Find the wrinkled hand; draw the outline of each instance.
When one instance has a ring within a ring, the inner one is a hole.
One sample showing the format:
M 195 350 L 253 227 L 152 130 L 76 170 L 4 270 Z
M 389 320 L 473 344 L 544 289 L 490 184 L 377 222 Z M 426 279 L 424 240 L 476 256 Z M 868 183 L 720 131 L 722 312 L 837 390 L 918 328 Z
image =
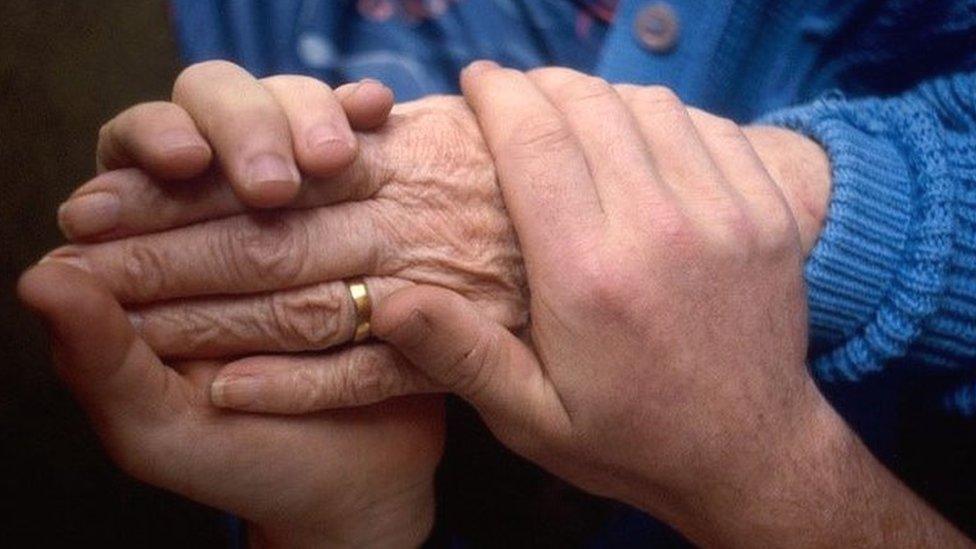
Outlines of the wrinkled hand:
M 129 319 L 101 281 L 52 261 L 26 273 L 19 287 L 22 299 L 43 317 L 51 330 L 59 372 L 79 399 L 113 459 L 135 477 L 236 514 L 249 521 L 248 533 L 254 546 L 417 546 L 427 537 L 433 518 L 433 474 L 440 455 L 443 436 L 442 408 L 437 397 L 403 399 L 368 408 L 290 418 L 222 412 L 210 404 L 210 385 L 225 361 L 162 361 L 145 341 L 134 333 Z M 231 64 L 209 63 L 189 69 L 180 79 L 175 96 L 186 108 L 166 103 L 139 105 L 123 113 L 103 128 L 98 150 L 99 169 L 139 165 L 165 178 L 197 178 L 215 151 L 230 182 L 226 189 L 252 204 L 267 206 L 298 190 L 297 179 L 287 180 L 298 162 L 306 172 L 327 176 L 353 163 L 358 145 L 351 130 L 374 128 L 384 121 L 393 101 L 390 92 L 377 83 L 363 82 L 332 91 L 325 84 L 301 77 L 277 77 L 257 82 Z M 60 211 L 60 221 L 68 234 L 110 238 L 127 228 L 118 195 L 105 192 L 83 193 Z M 281 101 L 301 100 L 315 110 L 299 127 L 289 127 L 272 98 L 284 87 L 302 93 L 282 96 Z M 226 82 L 212 104 L 200 103 L 201 95 L 186 92 L 204 84 L 209 77 Z M 195 180 L 158 190 L 193 195 L 201 190 Z M 237 108 L 231 124 L 211 124 L 205 113 L 221 121 L 220 109 Z M 268 158 L 288 167 L 283 178 L 268 177 Z M 187 112 L 196 112 L 204 138 Z M 123 258 L 129 269 L 143 258 Z M 221 154 L 230 147 L 236 155 Z
M 160 182 L 131 169 L 106 173 L 80 188 L 62 209 L 62 218 L 76 215 L 76 204 L 95 194 L 109 194 L 120 202 L 114 226 L 91 235 L 68 231 L 75 240 L 117 240 L 64 247 L 49 256 L 93 272 L 128 307 L 138 329 L 153 349 L 165 357 L 192 358 L 252 355 L 228 365 L 223 375 L 242 383 L 227 384 L 215 392 L 218 401 L 247 409 L 294 412 L 327 407 L 337 389 L 358 401 L 384 399 L 390 391 L 388 369 L 399 364 L 402 372 L 415 372 L 402 359 L 390 366 L 392 352 L 380 345 L 364 345 L 327 355 L 253 355 L 267 353 L 323 350 L 348 341 L 354 329 L 354 312 L 342 279 L 363 274 L 375 301 L 406 285 L 421 283 L 450 287 L 478 303 L 493 318 L 512 328 L 525 324 L 524 286 L 520 255 L 496 185 L 493 165 L 474 119 L 460 98 L 434 98 L 397 108 L 383 129 L 359 136 L 357 156 L 338 175 L 306 181 L 290 211 L 249 214 L 223 176 L 207 175 L 187 182 Z M 272 130 L 259 122 L 241 130 L 238 120 L 263 120 L 247 111 L 255 106 L 239 104 L 234 111 L 209 116 L 210 142 L 225 163 L 234 161 L 237 151 L 276 141 Z M 302 133 L 317 110 L 304 86 L 274 87 L 275 104 L 259 106 L 264 111 L 278 109 L 290 122 L 291 142 L 303 143 Z M 209 86 L 182 85 L 186 102 L 210 105 L 225 95 L 221 88 L 259 85 L 235 73 L 229 79 L 220 65 L 216 75 L 193 71 Z M 138 130 L 120 135 L 118 142 L 154 143 L 154 127 L 175 126 L 192 133 L 194 119 L 180 107 L 168 107 L 181 115 L 161 122 L 129 124 Z M 257 397 L 246 382 L 251 373 L 271 374 L 278 381 Z M 429 389 L 427 379 L 416 372 L 398 393 Z M 247 143 L 223 148 L 214 135 L 232 135 Z M 295 154 L 303 171 L 311 155 Z

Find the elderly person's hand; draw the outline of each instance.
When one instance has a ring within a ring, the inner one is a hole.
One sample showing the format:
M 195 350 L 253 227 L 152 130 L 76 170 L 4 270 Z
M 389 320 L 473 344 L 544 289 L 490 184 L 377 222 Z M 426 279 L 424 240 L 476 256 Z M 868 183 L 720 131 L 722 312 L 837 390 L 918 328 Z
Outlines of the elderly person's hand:
M 343 397 L 361 403 L 385 399 L 394 388 L 403 393 L 430 387 L 421 374 L 397 389 L 386 384 L 390 351 L 379 344 L 361 345 L 330 354 L 274 354 L 328 349 L 350 340 L 357 318 L 344 279 L 363 275 L 374 302 L 405 285 L 420 283 L 448 286 L 478 303 L 494 319 L 512 328 L 525 325 L 525 300 L 520 254 L 497 188 L 493 163 L 470 111 L 461 98 L 436 98 L 398 107 L 384 127 L 358 137 L 358 155 L 334 177 L 310 176 L 290 210 L 253 213 L 238 199 L 221 169 L 187 181 L 157 181 L 132 168 L 104 173 L 79 189 L 60 210 L 69 237 L 89 243 L 64 247 L 49 255 L 95 274 L 128 309 L 139 332 L 155 351 L 168 358 L 242 357 L 224 370 L 233 381 L 214 391 L 217 402 L 251 410 L 295 412 L 324 408 L 337 403 L 329 396 L 342 387 Z M 241 129 L 241 121 L 262 120 L 250 110 L 282 112 L 290 122 L 286 130 L 296 144 L 319 109 L 309 85 L 267 87 L 245 74 L 212 64 L 190 69 L 176 84 L 184 103 L 211 105 L 223 100 L 223 112 L 190 112 L 175 105 L 134 116 L 128 131 L 115 138 L 119 143 L 155 143 L 155 127 L 179 127 L 183 133 L 195 132 L 194 119 L 206 116 L 207 140 L 224 164 L 234 163 L 241 150 L 251 150 L 250 140 L 273 142 L 269 128 L 257 124 Z M 110 228 L 103 223 L 96 232 L 80 232 L 70 219 L 84 216 L 90 195 L 109 195 L 120 204 Z M 280 375 L 267 396 L 249 391 L 247 372 Z M 268 99 L 265 105 L 230 103 L 224 88 L 239 90 L 248 86 L 261 90 L 242 95 Z M 294 154 L 304 172 L 314 154 Z M 227 145 L 232 136 L 245 144 Z M 400 360 L 404 373 L 414 371 Z M 276 77 L 280 85 L 292 77 Z M 193 85 L 196 78 L 208 85 Z
M 305 79 L 275 78 L 266 102 L 240 104 L 221 89 L 259 87 L 256 81 L 219 63 L 191 68 L 178 82 L 178 96 L 185 105 L 217 105 L 221 108 L 194 109 L 171 105 L 123 115 L 130 122 L 102 133 L 126 150 L 156 150 L 163 128 L 194 134 L 196 118 L 223 164 L 242 163 L 241 152 L 275 141 L 269 135 L 295 143 L 298 166 L 310 176 L 291 210 L 278 215 L 240 215 L 248 210 L 221 175 L 211 172 L 186 183 L 161 180 L 185 160 L 161 150 L 137 165 L 154 170 L 155 180 L 134 169 L 105 173 L 79 189 L 61 210 L 67 235 L 82 244 L 57 250 L 53 257 L 74 258 L 85 268 L 99 275 L 131 310 L 140 332 L 162 355 L 184 357 L 248 356 L 225 367 L 214 392 L 219 405 L 257 411 L 296 412 L 377 401 L 390 396 L 433 388 L 425 377 L 375 344 L 327 354 L 286 356 L 269 352 L 322 350 L 349 340 L 357 322 L 342 278 L 364 275 L 375 302 L 402 286 L 419 283 L 447 287 L 472 300 L 491 317 L 514 330 L 525 326 L 527 305 L 520 253 L 498 190 L 493 162 L 470 109 L 457 98 L 432 98 L 397 106 L 383 130 L 359 136 L 359 154 L 348 168 L 331 177 L 315 166 L 317 155 L 298 149 L 317 114 L 316 87 Z M 819 231 L 828 189 L 825 157 L 819 147 L 799 135 L 773 128 L 746 128 L 769 169 L 781 183 L 810 248 Z M 121 204 L 110 219 L 89 232 L 70 221 L 90 213 L 87 196 L 108 195 Z M 289 123 L 289 132 L 266 127 L 252 111 L 280 113 Z M 642 99 L 628 92 L 624 96 L 635 113 L 643 110 Z M 710 120 L 707 114 L 690 109 L 693 120 Z M 266 97 L 260 89 L 243 96 Z M 722 131 L 728 124 L 702 129 Z
M 806 370 L 806 308 L 799 232 L 786 202 L 744 133 L 717 117 L 692 118 L 675 95 L 659 88 L 613 88 L 600 80 L 567 70 L 541 70 L 525 74 L 485 62 L 471 66 L 462 77 L 462 88 L 477 117 L 495 160 L 502 192 L 522 247 L 531 297 L 530 347 L 459 294 L 443 288 L 415 287 L 400 290 L 376 306 L 373 319 L 376 336 L 395 345 L 436 383 L 470 400 L 502 443 L 591 492 L 629 502 L 673 524 L 698 544 L 726 546 L 858 546 L 864 544 L 926 546 L 963 545 L 963 538 L 877 463 L 822 397 Z
M 30 270 L 18 285 L 22 300 L 43 318 L 50 330 L 59 373 L 78 398 L 112 458 L 135 477 L 245 518 L 253 546 L 328 547 L 414 547 L 424 542 L 434 517 L 433 475 L 441 454 L 443 432 L 442 407 L 438 397 L 405 398 L 366 408 L 297 417 L 272 417 L 222 411 L 210 404 L 210 383 L 225 361 L 163 361 L 134 331 L 129 318 L 101 280 L 53 261 Z M 308 173 L 330 174 L 354 161 L 356 142 L 348 124 L 361 130 L 382 124 L 392 102 L 389 90 L 369 81 L 332 91 L 323 84 L 299 77 L 280 77 L 257 82 L 228 64 L 212 63 L 191 70 L 180 80 L 188 87 L 206 70 L 253 87 L 251 93 L 236 94 L 232 85 L 219 89 L 228 95 L 208 107 L 217 112 L 237 101 L 236 128 L 244 134 L 229 134 L 224 126 L 200 123 L 219 156 L 224 147 L 233 147 L 238 154 L 220 158 L 235 193 L 264 206 L 298 190 L 296 180 L 257 177 L 246 169 L 248 157 L 264 167 L 269 156 L 294 167 L 293 155 Z M 137 164 L 164 177 L 189 178 L 206 169 L 212 150 L 185 111 L 171 104 L 148 104 L 132 108 L 104 127 L 97 151 L 100 169 Z M 116 228 L 112 217 L 122 213 L 116 196 L 105 192 L 79 196 L 77 202 L 61 211 L 61 221 L 67 232 L 110 236 Z M 286 83 L 289 89 L 301 88 L 315 111 L 300 128 L 278 125 L 274 109 L 252 98 L 260 98 Z M 293 146 L 287 132 L 301 130 Z M 199 97 L 189 93 L 185 98 L 191 104 Z

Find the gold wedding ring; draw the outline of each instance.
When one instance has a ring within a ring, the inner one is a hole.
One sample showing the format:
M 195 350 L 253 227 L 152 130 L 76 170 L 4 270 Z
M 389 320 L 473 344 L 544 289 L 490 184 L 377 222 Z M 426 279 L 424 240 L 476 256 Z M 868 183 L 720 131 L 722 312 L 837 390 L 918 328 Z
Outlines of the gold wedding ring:
M 355 307 L 356 326 L 353 338 L 353 343 L 359 343 L 370 337 L 370 323 L 372 308 L 371 300 L 369 294 L 365 281 L 361 278 L 344 281 Z

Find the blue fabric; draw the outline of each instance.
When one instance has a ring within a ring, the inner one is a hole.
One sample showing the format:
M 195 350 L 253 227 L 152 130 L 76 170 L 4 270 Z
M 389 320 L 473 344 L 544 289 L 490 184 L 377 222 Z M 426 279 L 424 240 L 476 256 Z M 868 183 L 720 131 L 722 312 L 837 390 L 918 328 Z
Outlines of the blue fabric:
M 821 142 L 832 162 L 833 188 L 827 225 L 806 267 L 810 304 L 812 369 L 828 397 L 884 461 L 895 459 L 901 401 L 917 407 L 942 407 L 943 413 L 976 419 L 976 77 L 976 0 L 563 0 L 277 0 L 172 0 L 177 31 L 187 63 L 214 58 L 233 59 L 259 74 L 300 71 L 336 84 L 368 76 L 387 82 L 402 99 L 457 91 L 458 70 L 473 59 L 490 58 L 522 70 L 542 65 L 562 65 L 597 74 L 613 82 L 668 85 L 690 104 L 745 122 L 756 120 L 791 127 Z M 641 17 L 652 4 L 667 4 L 677 18 L 678 39 L 672 48 L 660 52 L 646 46 L 637 27 Z

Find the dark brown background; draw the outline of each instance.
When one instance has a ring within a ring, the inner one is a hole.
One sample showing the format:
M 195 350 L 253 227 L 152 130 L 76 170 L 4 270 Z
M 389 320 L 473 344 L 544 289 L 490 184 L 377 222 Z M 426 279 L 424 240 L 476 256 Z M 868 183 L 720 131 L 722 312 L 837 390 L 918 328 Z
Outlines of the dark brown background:
M 166 98 L 179 66 L 163 0 L 0 0 L 0 325 L 0 546 L 118 546 L 161 547 L 226 546 L 228 536 L 217 513 L 125 478 L 107 462 L 74 403 L 52 375 L 41 327 L 17 306 L 13 290 L 18 274 L 47 250 L 61 242 L 55 223 L 55 208 L 71 190 L 92 175 L 94 145 L 98 127 L 120 109 L 140 101 Z M 591 533 L 611 506 L 577 493 L 496 447 L 468 409 L 452 405 L 448 454 L 440 475 L 441 522 L 478 546 L 565 547 Z M 940 424 L 905 406 L 903 451 L 884 458 L 917 489 L 972 533 L 976 517 L 973 483 L 976 455 L 972 426 Z M 629 540 L 661 540 L 655 533 L 639 531 L 622 534 Z
M 60 241 L 53 212 L 70 191 L 92 174 L 94 141 L 99 125 L 126 105 L 152 98 L 164 98 L 178 67 L 174 45 L 168 33 L 164 2 L 157 0 L 62 1 L 1 0 L 0 9 L 0 293 L 0 451 L 0 545 L 65 546 L 88 542 L 104 546 L 161 546 L 219 545 L 223 534 L 209 512 L 127 479 L 107 464 L 73 402 L 52 376 L 40 326 L 17 307 L 13 289 L 19 272 Z

